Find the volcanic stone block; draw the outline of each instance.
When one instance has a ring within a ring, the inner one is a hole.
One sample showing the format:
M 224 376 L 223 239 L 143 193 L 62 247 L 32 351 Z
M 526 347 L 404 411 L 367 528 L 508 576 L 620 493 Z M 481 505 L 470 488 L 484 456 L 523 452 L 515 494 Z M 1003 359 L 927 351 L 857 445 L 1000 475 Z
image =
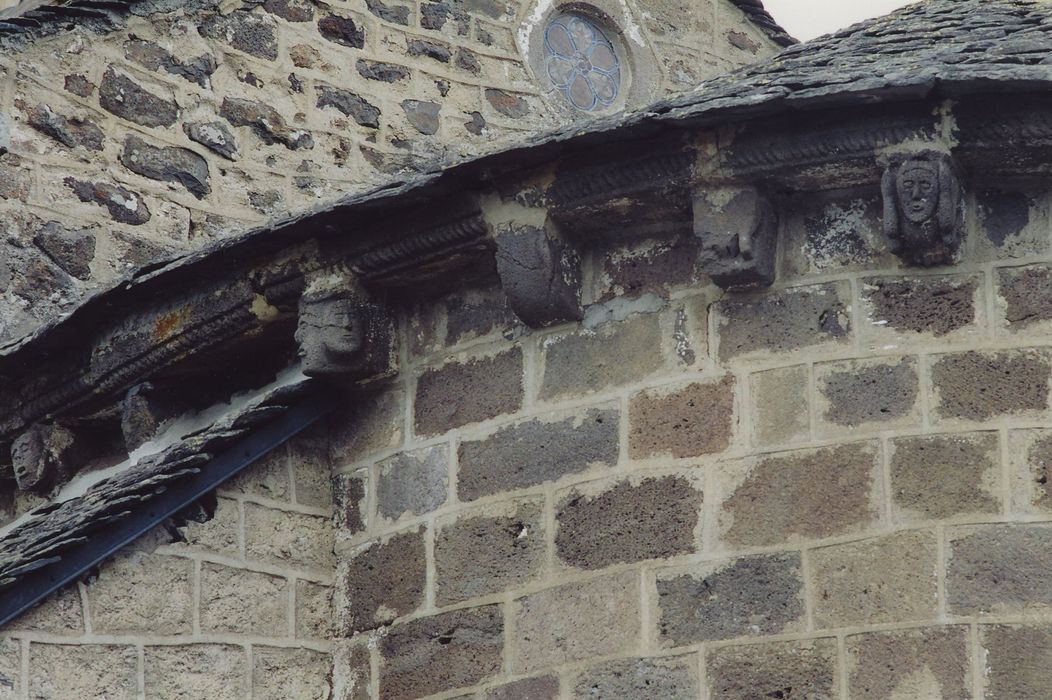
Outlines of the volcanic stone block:
M 725 361 L 745 356 L 756 356 L 787 352 L 810 348 L 817 349 L 833 347 L 847 343 L 851 335 L 849 291 L 844 283 L 827 284 L 781 290 L 762 294 L 729 298 L 716 304 L 719 357 Z
M 659 573 L 657 584 L 659 611 L 658 627 L 663 643 L 669 646 L 684 646 L 706 641 L 785 633 L 803 628 L 804 606 L 801 562 L 799 553 L 750 556 L 704 568 L 696 572 Z
M 487 88 L 484 93 L 486 100 L 497 112 L 506 117 L 512 119 L 520 119 L 528 115 L 530 111 L 528 102 L 521 97 L 495 88 Z
M 370 688 L 372 676 L 369 642 L 364 642 L 360 639 L 335 639 L 333 645 L 333 695 L 340 700 L 372 700 Z
M 1000 614 L 1018 614 L 1036 609 L 1047 610 L 1052 606 L 1052 579 L 1047 575 L 1052 562 L 1052 527 L 1045 525 L 1016 524 L 1012 525 L 964 528 L 948 533 L 946 585 L 948 612 L 961 615 Z
M 609 661 L 590 668 L 580 674 L 574 684 L 573 697 L 577 700 L 608 699 L 627 700 L 694 700 L 700 696 L 700 685 L 697 672 L 697 659 L 693 656 L 680 657 L 629 659 Z
M 329 518 L 273 509 L 250 503 L 245 503 L 245 540 L 246 554 L 249 559 L 278 565 L 303 567 L 320 571 L 331 571 L 333 564 L 333 530 Z
M 724 521 L 731 520 L 723 537 L 727 542 L 738 545 L 765 546 L 801 539 L 816 539 L 859 531 L 878 520 L 878 511 L 874 504 L 874 492 L 879 490 L 877 446 L 873 443 L 857 443 L 815 450 L 790 452 L 757 459 L 740 485 L 733 489 L 721 506 Z
M 409 700 L 462 687 L 473 686 L 501 671 L 504 640 L 503 619 L 499 605 L 493 605 L 477 608 L 458 610 L 420 619 L 396 626 L 378 643 L 382 660 L 380 676 L 380 696 L 388 700 Z
M 936 612 L 936 570 L 937 544 L 933 534 L 925 532 L 904 532 L 867 540 L 817 549 L 811 553 L 811 565 L 814 584 L 814 623 L 819 628 L 932 619 Z
M 1052 626 L 992 625 L 979 627 L 981 647 L 984 651 L 986 686 L 983 697 L 992 700 L 1027 699 L 1052 697 Z
M 997 271 L 997 293 L 1003 309 L 1004 320 L 1009 330 L 1014 331 L 1021 330 L 1052 319 L 1052 267 L 1045 265 L 1034 265 L 1016 268 L 1002 268 Z
M 215 14 L 204 21 L 198 29 L 201 36 L 222 41 L 235 49 L 263 59 L 273 61 L 278 58 L 278 45 L 274 21 L 269 17 L 241 10 L 233 12 L 227 15 Z
M 491 357 L 450 363 L 438 368 L 426 370 L 417 380 L 415 407 L 415 423 L 417 432 L 422 435 L 436 435 L 475 422 L 518 411 L 522 404 L 523 394 L 523 361 L 521 348 L 514 348 Z
M 1036 513 L 1046 513 L 1052 511 L 1052 431 L 1044 430 L 1021 430 L 1009 432 L 1009 444 L 1011 452 L 1011 485 L 1012 507 L 1013 512 Z
M 138 654 L 135 646 L 97 645 L 86 645 L 78 646 L 34 643 L 29 646 L 29 683 L 32 698 L 105 698 L 115 700 L 132 700 L 138 696 L 137 661 Z
M 366 528 L 367 490 L 368 474 L 367 470 L 363 469 L 354 473 L 337 475 L 333 479 L 333 489 L 334 507 L 333 520 L 339 535 L 350 536 L 363 532 Z
M 555 543 L 559 558 L 569 565 L 587 569 L 597 569 L 614 564 L 677 556 L 694 552 L 699 544 L 695 531 L 699 525 L 702 501 L 702 494 L 686 476 L 672 475 L 660 477 L 647 477 L 636 483 L 623 481 L 597 494 L 594 484 L 576 488 L 561 497 L 556 508 L 557 531 Z
M 895 700 L 906 697 L 946 700 L 971 697 L 971 675 L 967 628 L 962 626 L 870 633 L 847 637 L 847 660 L 849 679 L 850 697 L 866 700 Z
M 316 107 L 321 108 L 332 106 L 347 116 L 352 117 L 358 125 L 373 128 L 379 128 L 380 109 L 360 96 L 351 92 L 320 84 L 317 88 L 318 96 Z
M 677 458 L 695 457 L 724 451 L 730 446 L 735 423 L 734 405 L 735 383 L 733 376 L 728 376 L 716 383 L 693 383 L 677 390 L 661 389 L 646 391 L 632 397 L 630 407 L 629 452 L 632 459 L 643 459 L 662 456 Z
M 935 393 L 935 414 L 941 419 L 957 419 L 980 421 L 1000 416 L 1031 415 L 1048 411 L 1049 377 L 1052 367 L 1048 353 L 1043 350 L 1022 349 L 996 352 L 981 352 L 975 351 L 937 356 L 932 364 L 931 378 Z
M 266 0 L 263 4 L 263 9 L 290 22 L 310 22 L 314 17 L 314 7 L 306 0 Z
M 288 631 L 288 579 L 205 562 L 201 565 L 200 622 L 202 634 L 220 634 L 225 633 L 277 637 L 285 636 Z
M 815 373 L 819 396 L 820 414 L 826 429 L 872 427 L 886 428 L 920 423 L 919 382 L 915 358 L 901 358 L 890 360 L 869 360 L 816 364 Z
M 497 505 L 483 510 L 459 514 L 455 520 L 449 519 L 439 525 L 434 544 L 436 603 L 442 606 L 520 586 L 536 578 L 544 564 L 546 553 L 543 519 L 543 499 Z
M 1047 197 L 1042 192 L 992 188 L 976 192 L 976 210 L 978 221 L 978 230 L 983 234 L 975 238 L 975 248 L 981 259 L 1006 259 L 1033 256 L 1047 251 L 1049 246 L 1047 231 Z
M 571 474 L 580 473 L 594 466 L 613 466 L 618 461 L 619 447 L 618 438 L 619 412 L 612 409 L 589 409 L 579 416 L 569 416 L 557 421 L 558 414 L 522 422 L 500 429 L 485 439 L 460 442 L 459 454 L 458 494 L 462 500 L 474 500 L 486 495 L 533 486 Z
M 341 565 L 336 607 L 340 614 L 340 628 L 345 637 L 359 631 L 373 629 L 415 611 L 425 601 L 426 567 L 424 531 L 419 529 L 394 535 L 385 540 L 371 543 L 350 557 Z
M 193 697 L 222 697 L 226 695 L 244 696 L 248 694 L 246 679 L 246 661 L 244 649 L 239 646 L 212 644 L 189 644 L 172 646 L 146 646 L 144 652 L 144 676 L 146 697 L 167 700 L 181 700 Z
M 869 324 L 863 329 L 864 336 L 877 333 L 876 329 L 886 327 L 900 334 L 928 334 L 935 337 L 942 337 L 975 324 L 977 319 L 976 298 L 982 281 L 980 276 L 940 276 L 934 277 L 875 279 L 865 280 L 862 285 L 862 303 Z
M 881 223 L 882 205 L 880 198 L 867 191 L 834 190 L 827 193 L 806 191 L 789 196 L 786 201 L 787 218 L 784 228 L 785 271 L 793 275 L 804 275 L 853 269 L 890 266 L 890 256 L 881 252 L 886 246 Z
M 601 257 L 600 288 L 597 293 L 599 302 L 604 302 L 620 296 L 637 296 L 650 293 L 667 297 L 672 289 L 690 287 L 698 284 L 702 274 L 698 268 L 698 241 L 692 237 L 683 236 L 671 240 L 649 241 L 626 248 L 623 242 L 610 243 L 597 252 Z
M 230 160 L 235 160 L 239 152 L 239 148 L 235 137 L 223 123 L 218 121 L 208 122 L 188 122 L 183 125 L 184 133 L 192 140 L 203 145 L 210 150 Z
M 101 106 L 115 115 L 146 127 L 172 126 L 178 118 L 179 110 L 177 104 L 172 100 L 165 99 L 150 92 L 125 75 L 116 71 L 113 66 L 109 66 L 103 76 L 99 89 Z
M 27 117 L 27 123 L 36 130 L 54 139 L 68 148 L 75 148 L 82 145 L 86 150 L 96 151 L 102 151 L 105 137 L 104 133 L 91 119 L 75 117 L 69 118 L 57 113 L 48 104 L 41 104 L 26 109 Z
M 580 302 L 581 280 L 581 263 L 577 251 L 561 237 L 555 229 L 547 226 L 524 225 L 497 220 L 492 222 L 495 233 L 497 271 L 505 294 L 512 309 L 523 322 L 533 328 L 549 327 L 560 323 L 579 320 L 583 317 Z
M 407 99 L 402 101 L 401 105 L 410 124 L 419 132 L 424 135 L 433 135 L 438 132 L 440 125 L 440 115 L 441 105 L 433 102 Z
M 308 649 L 296 648 L 281 648 L 253 645 L 252 652 L 253 657 L 252 682 L 254 700 L 327 700 L 331 699 L 330 677 L 332 669 L 332 660 L 329 654 Z
M 77 197 L 82 202 L 91 202 L 106 208 L 111 218 L 115 221 L 132 225 L 142 225 L 149 221 L 152 216 L 148 207 L 140 195 L 125 188 L 105 182 L 94 182 L 77 180 L 71 177 L 66 177 L 63 182 Z M 147 257 L 152 254 L 148 252 Z
M 320 19 L 317 24 L 322 37 L 335 43 L 353 48 L 364 48 L 365 32 L 363 28 L 359 28 L 353 19 L 341 17 L 337 15 L 329 15 Z
M 515 608 L 517 647 L 511 658 L 511 667 L 514 673 L 527 673 L 593 657 L 611 655 L 638 645 L 640 629 L 640 582 L 638 572 L 625 572 L 581 582 L 566 584 L 534 593 L 519 599 Z
M 449 462 L 449 446 L 442 445 L 398 454 L 379 463 L 377 474 L 377 507 L 380 514 L 391 520 L 396 520 L 405 514 L 422 515 L 435 510 L 445 502 L 447 494 Z
M 145 633 L 157 635 L 187 634 L 191 632 L 193 612 L 193 563 L 190 559 L 127 550 L 103 566 L 94 582 L 88 588 L 89 607 L 93 629 L 102 633 Z
M 540 676 L 510 683 L 490 690 L 482 696 L 482 700 L 559 700 L 559 680 L 553 676 Z
M 760 445 L 774 445 L 805 441 L 809 438 L 810 430 L 808 385 L 809 373 L 806 365 L 775 369 L 753 374 L 750 378 L 750 392 L 753 417 L 753 440 Z
M 366 388 L 356 394 L 354 400 L 345 402 L 345 406 L 335 411 L 329 419 L 330 429 L 330 461 L 335 469 L 359 462 L 370 455 L 393 449 L 402 444 L 405 406 L 405 394 L 401 386 L 392 384 L 380 384 L 371 388 Z
M 819 639 L 805 642 L 785 642 L 717 648 L 708 651 L 707 668 L 709 697 L 725 700 L 756 700 L 760 698 L 797 697 L 817 700 L 837 698 L 836 663 L 836 639 Z
M 942 519 L 969 513 L 1000 513 L 1001 499 L 997 489 L 1000 478 L 1000 450 L 997 432 L 899 438 L 891 441 L 892 450 L 890 462 L 892 500 L 902 520 Z
M 247 99 L 226 97 L 223 101 L 220 110 L 220 115 L 232 125 L 247 127 L 264 143 L 270 145 L 279 143 L 290 150 L 300 150 L 314 148 L 313 138 L 309 132 L 289 127 L 282 116 L 273 107 L 262 102 Z
M 660 346 L 662 335 L 658 313 L 640 313 L 620 322 L 608 323 L 594 329 L 586 328 L 572 334 L 547 339 L 544 343 L 545 364 L 540 396 L 544 401 L 599 391 L 612 386 L 636 382 L 664 367 Z

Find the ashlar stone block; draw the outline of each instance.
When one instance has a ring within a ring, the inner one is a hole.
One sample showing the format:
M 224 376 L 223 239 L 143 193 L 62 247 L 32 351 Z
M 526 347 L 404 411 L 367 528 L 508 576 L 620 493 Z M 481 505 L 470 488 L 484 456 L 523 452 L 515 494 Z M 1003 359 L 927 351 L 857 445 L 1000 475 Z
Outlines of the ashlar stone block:
M 426 560 L 423 528 L 416 528 L 367 545 L 351 556 L 340 567 L 336 601 L 336 609 L 340 616 L 340 628 L 345 637 L 357 631 L 373 629 L 414 611 L 424 602 L 426 579 Z
M 946 575 L 947 610 L 955 615 L 1019 614 L 1031 611 L 1046 611 L 1052 608 L 1052 580 L 1047 574 L 1052 563 L 1052 526 L 1038 524 L 1014 524 L 979 527 L 965 527 L 948 532 Z
M 784 642 L 716 648 L 708 652 L 707 669 L 709 697 L 725 700 L 755 700 L 762 698 L 793 697 L 824 700 L 837 697 L 836 662 L 836 639 L 818 639 L 804 642 Z
M 886 632 L 879 632 L 850 636 L 846 642 L 850 697 L 854 700 L 897 700 L 901 698 L 924 698 L 928 700 L 951 700 L 971 697 L 972 680 L 967 626 L 953 626 Z
M 1000 443 L 997 433 L 977 433 L 937 435 L 900 438 L 890 441 L 890 462 L 891 496 L 897 519 L 903 521 L 951 518 L 958 515 L 999 513 L 1001 509 Z
M 244 648 L 238 646 L 211 644 L 188 644 L 172 646 L 147 646 L 144 652 L 144 676 L 146 697 L 161 700 L 196 700 L 200 698 L 241 697 L 247 696 L 246 668 L 247 662 Z
M 632 397 L 630 405 L 629 452 L 633 460 L 660 457 L 686 458 L 722 452 L 730 446 L 736 422 L 735 409 L 735 380 L 729 376 L 719 381 L 644 391 Z
M 580 674 L 573 685 L 573 698 L 577 700 L 615 699 L 620 700 L 696 700 L 700 693 L 700 683 L 697 672 L 698 662 L 694 655 L 676 657 L 628 659 L 605 662 L 590 668 Z

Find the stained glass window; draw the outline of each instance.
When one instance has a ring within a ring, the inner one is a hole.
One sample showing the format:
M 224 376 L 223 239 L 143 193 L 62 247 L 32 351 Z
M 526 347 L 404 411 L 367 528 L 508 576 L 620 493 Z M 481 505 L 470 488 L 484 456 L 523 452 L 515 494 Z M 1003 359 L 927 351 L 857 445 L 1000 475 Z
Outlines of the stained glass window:
M 551 20 L 545 31 L 545 62 L 547 73 L 554 87 L 576 108 L 583 111 L 597 111 L 611 106 L 617 98 L 621 85 L 621 73 L 619 59 L 610 40 L 593 22 L 582 16 L 574 14 L 561 14 Z

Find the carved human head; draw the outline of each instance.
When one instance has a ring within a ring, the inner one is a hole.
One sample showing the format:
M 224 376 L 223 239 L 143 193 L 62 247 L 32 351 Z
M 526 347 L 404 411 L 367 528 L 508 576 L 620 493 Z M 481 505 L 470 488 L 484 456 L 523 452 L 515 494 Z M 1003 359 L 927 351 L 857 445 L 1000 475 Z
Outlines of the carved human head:
M 364 348 L 366 332 L 365 320 L 361 311 L 361 302 L 352 290 L 339 289 L 305 294 L 301 300 L 298 324 L 295 336 L 303 363 L 303 372 L 309 376 L 343 373 L 353 368 L 355 359 Z
M 903 162 L 897 171 L 896 184 L 900 210 L 907 220 L 915 224 L 921 224 L 933 218 L 937 210 L 940 194 L 940 177 L 937 163 L 930 160 L 910 159 Z

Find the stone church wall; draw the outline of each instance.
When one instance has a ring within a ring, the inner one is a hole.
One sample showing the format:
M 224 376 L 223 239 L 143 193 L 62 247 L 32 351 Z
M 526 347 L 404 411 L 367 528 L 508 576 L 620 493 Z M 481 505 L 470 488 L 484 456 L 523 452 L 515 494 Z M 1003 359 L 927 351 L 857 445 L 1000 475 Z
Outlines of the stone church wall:
M 135 3 L 123 29 L 93 32 L 87 20 L 26 44 L 16 36 L 0 37 L 0 212 L 4 221 L 0 338 L 12 339 L 71 309 L 84 295 L 156 258 L 198 248 L 273 219 L 317 209 L 342 197 L 516 142 L 574 119 L 538 80 L 539 58 L 527 42 L 557 3 L 495 0 L 351 0 L 325 3 L 308 0 L 272 0 L 242 4 L 203 0 L 187 3 L 146 0 Z M 624 106 L 636 106 L 694 86 L 703 79 L 772 54 L 777 47 L 727 0 L 689 0 L 643 4 L 632 0 L 599 0 L 595 7 L 632 60 L 637 74 Z
M 343 498 L 335 601 L 336 697 L 359 700 L 557 698 L 744 700 L 765 697 L 900 699 L 1037 698 L 1052 694 L 1046 663 L 1052 653 L 1048 468 L 1052 431 L 1048 331 L 1052 320 L 1049 197 L 1043 190 L 977 187 L 968 200 L 968 235 L 958 265 L 921 271 L 905 268 L 889 254 L 881 228 L 879 192 L 869 189 L 782 198 L 779 279 L 770 291 L 722 293 L 698 272 L 689 238 L 591 251 L 586 255 L 587 310 L 584 322 L 535 333 L 517 324 L 496 291 L 470 290 L 405 315 L 401 381 L 375 387 L 373 401 L 335 421 L 333 456 Z
M 8 626 L 0 636 L 0 697 L 5 700 L 178 699 L 328 700 L 331 696 L 331 588 L 333 577 L 332 489 L 324 439 L 307 435 L 281 448 L 220 489 L 208 511 L 189 515 L 200 519 L 160 527 L 110 560 L 78 584 L 68 587 Z

